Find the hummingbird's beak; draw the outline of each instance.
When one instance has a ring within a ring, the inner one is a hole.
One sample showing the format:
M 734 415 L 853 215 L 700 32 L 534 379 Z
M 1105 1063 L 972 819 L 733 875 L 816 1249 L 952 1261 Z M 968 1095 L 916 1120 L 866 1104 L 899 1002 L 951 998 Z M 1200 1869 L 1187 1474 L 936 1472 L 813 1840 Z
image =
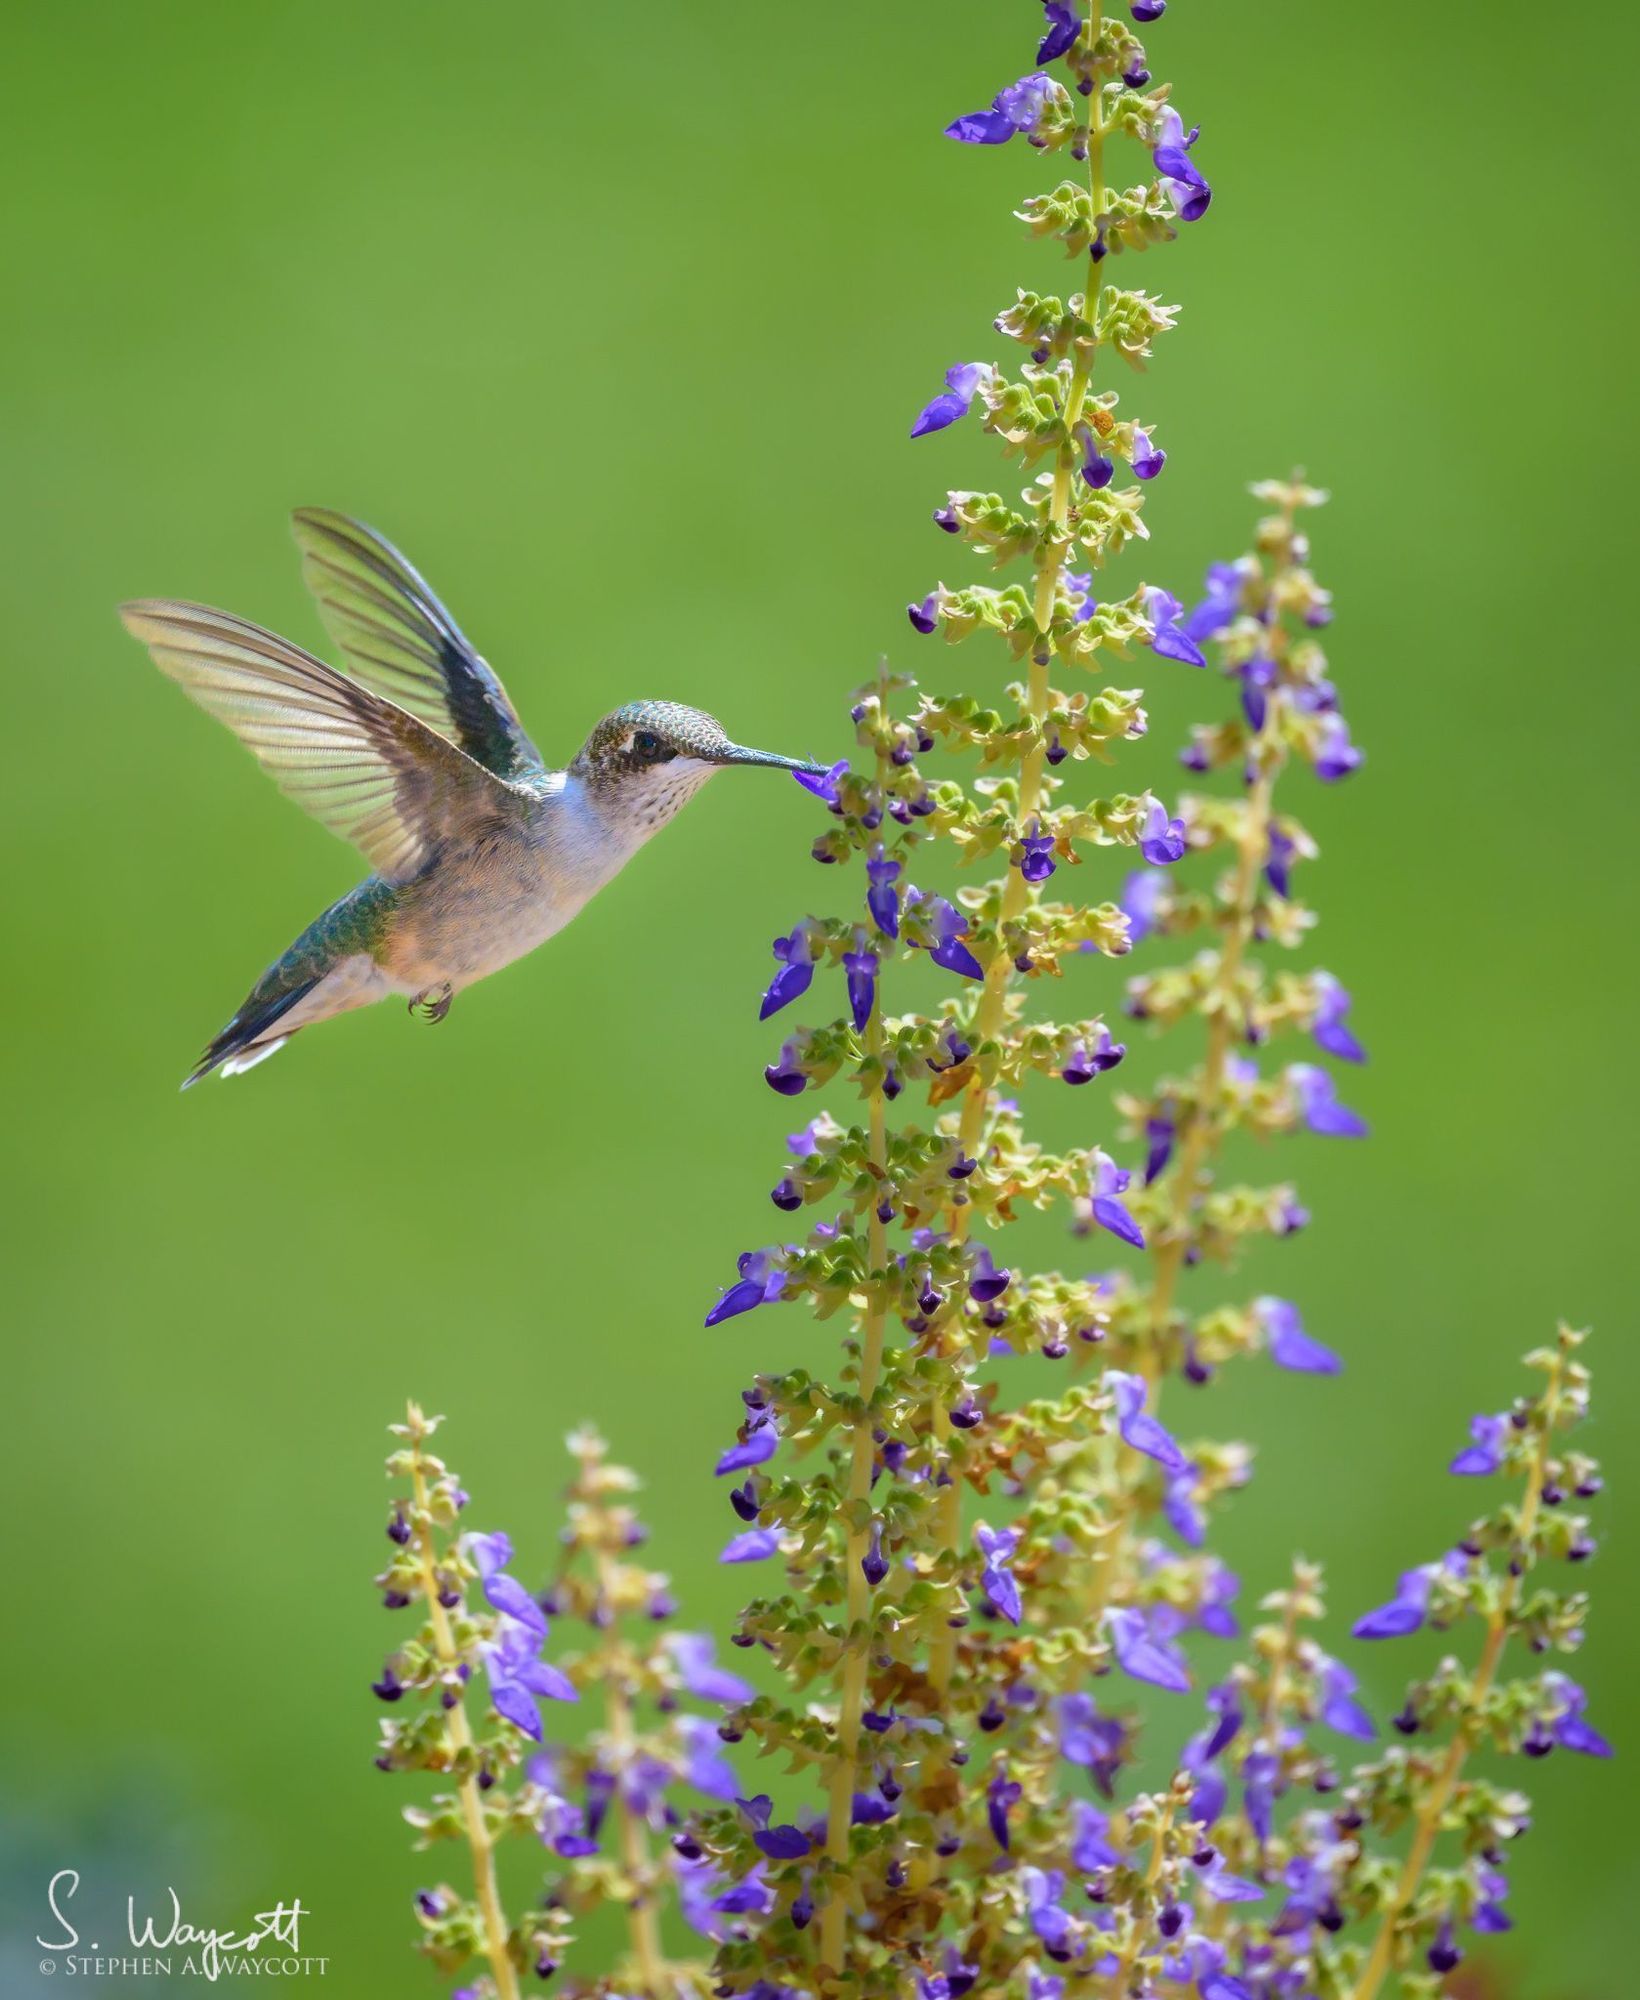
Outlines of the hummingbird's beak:
M 804 774 L 817 774 L 825 768 L 809 760 L 799 760 L 730 743 L 709 761 L 722 765 L 737 765 L 776 768 Z

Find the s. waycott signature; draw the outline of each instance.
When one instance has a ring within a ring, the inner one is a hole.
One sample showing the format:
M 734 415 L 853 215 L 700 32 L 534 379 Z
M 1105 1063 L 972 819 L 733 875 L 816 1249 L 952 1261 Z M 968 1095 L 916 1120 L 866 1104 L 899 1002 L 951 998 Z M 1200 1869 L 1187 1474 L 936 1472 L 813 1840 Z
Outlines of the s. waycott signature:
M 256 1913 L 247 1930 L 202 1926 L 184 1919 L 180 1898 L 168 1885 L 158 1909 L 138 1911 L 135 1896 L 126 1897 L 126 1933 L 130 1956 L 110 1952 L 96 1941 L 82 1948 L 80 1934 L 65 1909 L 80 1888 L 80 1871 L 66 1867 L 53 1875 L 47 1887 L 47 1903 L 60 1935 L 35 1937 L 45 1952 L 64 1954 L 60 1960 L 42 1960 L 41 1972 L 54 1971 L 59 1963 L 69 1976 L 170 1973 L 193 1974 L 213 1981 L 227 1974 L 324 1974 L 328 1959 L 301 1954 L 300 1919 L 311 1914 L 298 1899 L 280 1899 L 271 1910 Z

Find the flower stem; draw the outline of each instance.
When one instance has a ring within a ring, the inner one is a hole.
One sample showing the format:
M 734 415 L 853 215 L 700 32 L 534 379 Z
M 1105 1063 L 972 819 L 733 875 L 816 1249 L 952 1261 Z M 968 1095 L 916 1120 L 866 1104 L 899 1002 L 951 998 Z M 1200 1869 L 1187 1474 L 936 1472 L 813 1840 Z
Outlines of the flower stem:
M 865 1030 L 865 1053 L 874 1078 L 869 1105 L 868 1157 L 877 1191 L 868 1221 L 869 1301 L 863 1324 L 858 1384 L 860 1410 L 853 1426 L 847 1492 L 845 1635 L 839 1701 L 836 1756 L 829 1779 L 826 1852 L 834 1871 L 846 1871 L 849 1864 L 853 1798 L 863 1712 L 868 1649 L 865 1629 L 871 1592 L 863 1568 L 870 1537 L 862 1519 L 869 1505 L 874 1447 L 871 1405 L 882 1371 L 886 1313 L 883 1295 L 889 1261 L 886 1227 L 878 1211 L 886 1177 L 887 1144 L 882 1065 L 882 998 L 879 986 Z M 836 1971 L 842 1971 L 847 1908 L 840 1881 L 834 1881 L 831 1896 L 822 1909 L 819 1938 L 819 1959 Z M 884 755 L 878 750 L 877 778 L 880 789 L 885 778 Z
M 1188 1248 L 1192 1210 L 1205 1185 L 1206 1169 L 1217 1150 L 1219 1106 L 1235 1032 L 1233 1013 L 1236 987 L 1254 926 L 1259 874 L 1268 851 L 1274 789 L 1284 758 L 1266 724 L 1253 734 L 1249 752 L 1257 773 L 1247 799 L 1224 939 L 1217 967 L 1204 1003 L 1211 1013 L 1195 1109 L 1181 1143 L 1170 1222 L 1157 1248 L 1149 1318 L 1150 1352 L 1139 1358 L 1138 1371 L 1151 1381 L 1158 1380 L 1177 1284 Z M 1289 497 L 1284 510 L 1289 539 L 1297 500 Z M 1270 627 L 1270 645 L 1282 643 L 1279 619 Z M 1278 563 L 1273 581 L 1278 583 L 1286 558 Z
M 460 1692 L 454 1706 L 446 1711 L 445 1724 L 450 1745 L 461 1768 L 457 1783 L 473 1864 L 475 1889 L 482 1920 L 485 1953 L 500 2000 L 518 2000 L 517 1971 L 508 1949 L 508 1927 L 501 1904 L 496 1875 L 493 1844 L 484 1809 L 473 1756 L 474 1742 Z M 439 1661 L 452 1675 L 460 1659 L 447 1612 L 440 1599 L 422 1448 L 424 1418 L 414 1402 L 408 1406 L 416 1545 L 421 1583 Z
M 634 1714 L 616 1645 L 610 1643 L 599 1676 L 617 1781 L 615 1805 L 623 1870 L 631 1886 L 626 1911 L 632 1955 L 638 1969 L 643 2000 L 660 2000 L 664 1970 L 657 1908 L 655 1904 L 646 1829 L 643 1820 L 628 1800 L 625 1784 L 635 1750 Z M 601 1592 L 606 1602 L 614 1603 L 614 1564 L 607 1550 L 600 1546 L 596 1555 Z
M 1232 893 L 1230 920 L 1207 1002 L 1212 1008 L 1196 1106 L 1180 1149 L 1172 1215 L 1166 1236 L 1157 1247 L 1150 1317 L 1151 1349 L 1138 1359 L 1138 1371 L 1153 1382 L 1161 1373 L 1161 1346 L 1168 1328 L 1176 1287 L 1188 1247 L 1191 1212 L 1204 1184 L 1205 1171 L 1217 1147 L 1216 1120 L 1234 1033 L 1231 1009 L 1245 951 L 1251 937 L 1259 871 L 1267 845 L 1275 771 L 1262 770 L 1250 793 Z
M 1119 1954 L 1117 1967 L 1112 1974 L 1109 1992 L 1112 2000 L 1124 2000 L 1144 1935 L 1138 1915 L 1130 1909 L 1128 1916 L 1128 1935 Z M 1153 1837 L 1149 1861 L 1144 1881 L 1145 1901 L 1154 1890 L 1161 1873 L 1175 1809 L 1175 1795 L 1169 1792 Z
M 1091 330 L 1087 340 L 1078 343 L 1063 414 L 1065 433 L 1055 461 L 1048 525 L 1039 554 L 1033 614 L 1039 636 L 1029 667 L 1025 712 L 1038 726 L 1021 768 L 1018 801 L 1019 824 L 1026 827 L 1040 808 L 1046 747 L 1040 730 L 1049 710 L 1051 653 L 1048 637 L 1065 550 L 1075 464 L 1074 431 L 1086 399 L 1096 350 L 1091 331 L 1096 316 L 1101 274 L 1101 261 L 1089 254 L 1083 314 Z M 980 1047 L 1000 1031 L 1013 964 L 1005 930 L 1026 908 L 1032 892 L 1021 871 L 1011 867 L 1003 891 L 996 947 L 986 968 L 984 986 L 975 1015 L 975 1046 Z M 989 1101 L 986 1080 L 976 1072 L 965 1089 L 958 1140 L 964 1155 L 976 1156 Z M 954 1482 L 940 1490 L 936 1520 L 938 1547 L 955 1548 L 960 1536 L 960 1494 Z M 1103 207 L 1103 122 L 1097 103 L 1090 114 L 1089 183 L 1096 217 Z M 938 1693 L 946 1693 L 955 1663 L 956 1633 L 947 1629 L 931 1648 L 930 1677 Z M 950 1235 L 957 1244 L 965 1240 L 972 1211 L 970 1203 L 950 1211 Z M 1089 20 L 1089 40 L 1098 40 L 1102 0 L 1093 0 Z M 942 1443 L 951 1433 L 943 1406 L 935 1414 L 934 1434 Z
M 1521 1588 L 1525 1559 L 1541 1502 L 1563 1370 L 1563 1354 L 1557 1350 L 1544 1394 L 1542 1425 L 1514 1538 L 1522 1569 L 1507 1576 L 1491 1616 L 1465 1710 L 1430 1791 L 1416 1817 L 1413 1839 L 1362 1975 L 1353 1990 L 1352 2000 L 1374 2000 L 1391 1966 L 1397 1927 L 1417 1892 L 1476 1733 L 1476 1721 L 1494 1683 Z

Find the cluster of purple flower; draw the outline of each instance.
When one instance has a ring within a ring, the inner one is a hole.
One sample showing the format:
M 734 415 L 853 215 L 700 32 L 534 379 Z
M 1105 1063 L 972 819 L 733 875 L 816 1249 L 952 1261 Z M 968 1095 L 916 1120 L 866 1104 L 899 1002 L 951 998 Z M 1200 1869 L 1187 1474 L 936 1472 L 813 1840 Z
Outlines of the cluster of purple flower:
M 884 668 L 852 705 L 856 751 L 801 783 L 828 816 L 812 852 L 852 888 L 843 916 L 805 916 L 776 941 L 760 1019 L 830 994 L 833 1018 L 786 1032 L 764 1080 L 791 1099 L 844 1079 L 859 1110 L 807 1119 L 771 1192 L 786 1240 L 743 1253 L 707 1327 L 787 1301 L 846 1329 L 840 1365 L 755 1376 L 714 1465 L 733 1519 L 720 1559 L 766 1581 L 733 1630 L 775 1689 L 757 1694 L 695 1638 L 625 1638 L 619 1617 L 664 1618 L 662 1587 L 623 1559 L 632 1522 L 586 1451 L 565 1547 L 587 1558 L 535 1599 L 515 1582 L 502 1536 L 393 1563 L 388 1601 L 477 1578 L 489 1609 L 399 1653 L 378 1693 L 453 1690 L 454 1705 L 393 1738 L 387 1761 L 499 1781 L 540 1727 L 539 1698 L 598 1687 L 605 1726 L 577 1749 L 541 1747 L 499 1807 L 472 1790 L 434 1809 L 473 1844 L 478 1894 L 421 1913 L 437 1952 L 480 1951 L 502 2000 L 518 1967 L 555 1963 L 564 1925 L 597 1894 L 626 1905 L 630 1952 L 592 1991 L 655 2000 L 683 1991 L 740 2000 L 946 2000 L 969 1993 L 1122 2000 L 1375 2000 L 1391 1973 L 1427 1980 L 1456 1965 L 1470 1933 L 1506 1930 L 1504 1847 L 1526 1824 L 1521 1799 L 1467 1768 L 1472 1747 L 1607 1754 L 1578 1685 L 1557 1670 L 1507 1681 L 1508 1649 L 1573 1651 L 1584 1605 L 1548 1580 L 1595 1546 L 1573 1505 L 1599 1486 L 1593 1463 L 1565 1442 L 1588 1400 L 1573 1333 L 1531 1360 L 1544 1383 L 1503 1415 L 1479 1418 L 1453 1472 L 1521 1486 L 1355 1626 L 1361 1641 L 1477 1623 L 1475 1664 L 1447 1659 L 1409 1690 L 1385 1750 L 1349 1663 L 1319 1643 L 1320 1573 L 1300 1562 L 1243 1634 L 1240 1580 L 1207 1545 L 1215 1510 L 1251 1476 L 1247 1448 L 1195 1436 L 1188 1393 L 1243 1354 L 1319 1379 L 1343 1366 L 1281 1296 L 1207 1305 L 1189 1288 L 1258 1237 L 1289 1238 L 1309 1220 L 1293 1188 L 1231 1179 L 1243 1139 L 1366 1134 L 1320 1060 L 1261 1067 L 1278 1036 L 1307 1035 L 1318 1058 L 1361 1065 L 1349 991 L 1326 971 L 1274 972 L 1261 959 L 1308 937 L 1293 878 L 1315 847 L 1275 792 L 1291 765 L 1332 783 L 1360 766 L 1317 636 L 1331 618 L 1300 517 L 1323 497 L 1297 480 L 1266 484 L 1253 554 L 1213 567 L 1194 606 L 1155 583 L 1107 591 L 1108 567 L 1144 538 L 1143 502 L 1169 457 L 1104 379 L 1112 361 L 1142 367 L 1174 311 L 1110 273 L 1210 209 L 1195 143 L 1128 21 L 1076 0 L 1046 0 L 1036 67 L 946 128 L 956 142 L 1066 154 L 1080 172 L 1019 210 L 1031 235 L 1059 241 L 1081 276 L 1066 300 L 1024 292 L 995 321 L 1026 359 L 956 363 L 911 426 L 921 440 L 973 419 L 1028 479 L 1019 499 L 953 489 L 933 517 L 949 543 L 1025 574 L 1007 587 L 939 584 L 908 606 L 918 636 L 1000 638 L 1015 673 L 1005 712 L 969 696 L 931 696 Z M 1077 771 L 1146 731 L 1140 695 L 1103 677 L 1138 650 L 1162 673 L 1220 667 L 1234 711 L 1194 731 L 1183 765 L 1232 786 L 1182 797 L 1069 798 Z M 1122 1007 L 1147 1038 L 1192 1029 L 1188 1065 L 1127 1092 L 1129 1049 L 1103 1017 L 1040 1022 L 1029 1001 L 1141 949 Z M 497 1939 L 484 1884 L 490 1833 L 523 1820 L 564 1865 L 541 1912 Z M 1021 1102 L 1036 1076 L 1111 1097 L 1119 1138 L 1052 1151 L 1027 1135 Z M 1054 1207 L 1111 1268 L 1045 1272 L 1001 1245 L 1026 1212 Z M 667 1869 L 686 1921 L 713 1943 L 709 1969 L 663 1966 L 653 1917 Z M 1132 851 L 1120 903 L 1075 895 L 1076 869 L 1108 847 Z M 498 1727 L 465 1747 L 455 1734 L 467 1672 L 483 1665 Z M 892 979 L 920 962 L 951 976 L 929 1011 L 889 1012 Z M 580 1615 L 598 1636 L 590 1653 L 544 1661 L 547 1614 Z M 1136 1781 L 1143 1703 L 1174 1775 L 1159 1789 Z M 1112 186 L 1105 149 L 1126 138 L 1150 156 L 1139 186 Z M 978 760 L 980 775 L 930 777 L 937 751 Z M 759 1757 L 768 1789 L 737 1780 L 734 1744 Z M 1173 938 L 1207 938 L 1185 965 L 1154 964 Z M 1155 21 L 1163 0 L 1134 0 L 1131 23 Z M 983 866 L 954 891 L 950 862 Z M 889 1120 L 908 1095 L 927 1115 Z
M 1032 475 L 1022 502 L 954 490 L 933 517 L 941 533 L 1032 574 L 1011 589 L 938 585 L 908 607 L 919 636 L 997 633 L 1025 671 L 1013 716 L 881 675 L 852 708 L 859 753 L 809 785 L 834 818 L 815 857 L 863 868 L 861 908 L 778 939 L 764 1017 L 807 990 L 821 962 L 843 970 L 846 1013 L 788 1037 L 765 1077 L 793 1097 L 849 1076 L 866 1102 L 859 1124 L 820 1114 L 794 1135 L 774 1205 L 819 1217 L 802 1237 L 747 1254 L 707 1323 L 785 1299 L 850 1327 L 842 1377 L 759 1376 L 719 1466 L 736 1518 L 724 1562 L 779 1565 L 784 1581 L 746 1607 L 736 1642 L 765 1651 L 785 1685 L 731 1720 L 800 1784 L 708 1818 L 699 1837 L 742 1899 L 712 1968 L 720 1995 L 901 1994 L 911 1967 L 924 1999 L 1003 1989 L 1051 2000 L 1093 1977 L 1116 1996 L 1196 1992 L 1204 2000 L 1297 2000 L 1314 1989 L 1372 1998 L 1391 1966 L 1456 1961 L 1462 1927 L 1504 1923 L 1497 1823 L 1480 1811 L 1461 1875 L 1386 1885 L 1370 1843 L 1406 1810 L 1491 1796 L 1458 1772 L 1489 1691 L 1454 1667 L 1408 1698 L 1397 1732 L 1455 1731 L 1439 1760 L 1410 1749 L 1344 1769 L 1335 1742 L 1376 1742 L 1352 1669 L 1304 1630 L 1321 1612 L 1318 1575 L 1301 1564 L 1237 1664 L 1207 1690 L 1208 1726 L 1179 1742 L 1176 1783 L 1159 1794 L 1125 1787 L 1139 1728 L 1122 1683 L 1189 1698 L 1197 1634 L 1237 1639 L 1239 1581 L 1205 1546 L 1213 1506 L 1249 1476 L 1246 1451 L 1181 1436 L 1157 1408 L 1170 1375 L 1196 1385 L 1244 1351 L 1321 1378 L 1342 1368 L 1285 1298 L 1186 1311 L 1183 1273 L 1308 1220 L 1292 1188 L 1221 1185 L 1220 1160 L 1238 1133 L 1361 1137 L 1367 1128 L 1320 1060 L 1260 1072 L 1260 1052 L 1281 1033 L 1307 1033 L 1319 1058 L 1362 1064 L 1349 991 L 1328 972 L 1266 973 L 1253 954 L 1306 936 L 1291 877 L 1314 845 L 1274 795 L 1289 762 L 1334 782 L 1359 766 L 1317 636 L 1331 615 L 1298 517 L 1323 497 L 1298 481 L 1267 484 L 1254 555 L 1213 567 L 1194 606 L 1153 584 L 1113 597 L 1096 587 L 1167 456 L 1091 377 L 1102 347 L 1143 358 L 1169 312 L 1105 283 L 1107 261 L 1203 216 L 1211 198 L 1187 133 L 1126 25 L 1053 0 L 1037 68 L 947 129 L 971 146 L 1026 141 L 1087 163 L 1087 185 L 1026 206 L 1026 220 L 1084 260 L 1086 288 L 1066 302 L 1025 294 L 997 323 L 1030 351 L 1016 379 L 986 360 L 956 363 L 910 427 L 919 440 L 974 418 Z M 1083 1086 L 1119 1067 L 1128 1051 L 1101 1019 L 1056 1028 L 1027 1021 L 1023 995 L 1083 952 L 1115 955 L 1207 926 L 1212 950 L 1129 982 L 1126 1013 L 1156 1030 L 1200 1022 L 1206 1043 L 1193 1070 L 1117 1100 L 1145 1169 L 1097 1145 L 1057 1156 L 1027 1140 L 1012 1089 L 1033 1069 Z M 1101 668 L 1137 643 L 1166 664 L 1220 668 L 1237 692 L 1235 716 L 1197 731 L 1182 761 L 1192 773 L 1235 772 L 1237 794 L 1058 805 L 1062 767 L 1145 730 L 1135 695 L 1060 693 L 1053 668 Z M 1089 1276 L 1025 1272 L 980 1237 L 1057 1198 L 1076 1228 L 1139 1259 Z M 1087 844 L 1137 849 L 1116 922 L 1063 888 Z M 935 1014 L 885 1014 L 884 976 L 919 948 L 959 982 Z M 1519 1743 L 1584 1742 L 1581 1692 L 1550 1675 Z M 1008 863 L 1000 878 L 950 899 L 929 888 L 938 844 Z M 1009 1408 L 1002 1357 L 1035 1353 L 1072 1370 L 1070 1386 Z M 1151 148 L 1155 181 L 1121 196 L 1106 187 L 1102 149 L 1119 132 Z M 934 748 L 978 753 L 990 776 L 970 787 L 924 775 Z M 886 1109 L 909 1090 L 927 1091 L 932 1122 L 889 1127 Z M 1210 891 L 1174 886 L 1189 859 L 1220 873 Z M 1552 1550 L 1511 1534 L 1507 1560 L 1525 1569 Z M 1420 1571 L 1408 1600 L 1459 1602 Z M 1565 1420 L 1552 1400 L 1526 1419 L 1533 1436 Z M 1477 1431 L 1474 1453 L 1497 1455 L 1496 1427 Z M 1074 1796 L 1081 1770 L 1110 1808 Z

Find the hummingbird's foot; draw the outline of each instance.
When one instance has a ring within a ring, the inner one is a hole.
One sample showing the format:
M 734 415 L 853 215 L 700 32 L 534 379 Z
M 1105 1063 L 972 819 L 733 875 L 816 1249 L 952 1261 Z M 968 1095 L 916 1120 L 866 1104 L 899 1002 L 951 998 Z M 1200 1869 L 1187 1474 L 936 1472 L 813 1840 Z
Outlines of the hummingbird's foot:
M 438 986 L 428 988 L 415 996 L 408 1002 L 407 1011 L 435 1024 L 443 1021 L 450 1010 L 455 990 L 447 981 Z

